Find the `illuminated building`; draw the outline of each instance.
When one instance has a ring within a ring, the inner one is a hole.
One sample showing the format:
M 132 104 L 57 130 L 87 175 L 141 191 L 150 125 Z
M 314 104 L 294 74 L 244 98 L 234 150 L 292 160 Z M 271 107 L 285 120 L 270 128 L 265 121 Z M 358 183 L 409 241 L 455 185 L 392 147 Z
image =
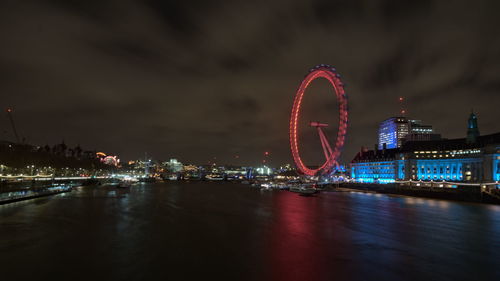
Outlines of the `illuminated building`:
M 163 162 L 162 165 L 170 172 L 176 173 L 181 172 L 183 171 L 184 165 L 176 159 L 171 159 L 167 162 Z
M 102 152 L 96 152 L 96 158 L 100 160 L 103 163 L 107 165 L 118 167 L 120 164 L 120 160 L 117 156 L 107 155 L 106 153 Z
M 183 170 L 186 172 L 193 173 L 197 173 L 199 171 L 199 167 L 195 165 L 189 164 L 183 166 Z
M 391 149 L 401 147 L 404 139 L 408 134 L 409 130 L 409 123 L 406 117 L 391 117 L 391 118 L 384 120 L 380 125 L 378 133 L 378 139 L 379 149 L 383 148 L 384 144 L 387 149 Z
M 273 172 L 273 170 L 269 167 L 265 165 L 259 167 L 258 166 L 255 170 L 258 175 L 263 175 L 268 176 L 272 174 Z
M 468 133 L 467 138 L 444 140 L 414 141 L 407 141 L 400 148 L 367 150 L 363 150 L 357 153 L 351 164 L 351 178 L 356 182 L 367 183 L 389 183 L 401 180 L 441 181 L 462 182 L 492 182 L 500 180 L 500 133 L 483 136 L 479 136 L 477 128 L 477 118 L 471 114 L 468 124 Z M 473 139 L 469 135 L 469 131 L 473 135 Z
M 438 134 L 435 134 L 432 125 L 423 125 L 421 120 L 413 120 L 401 116 L 399 117 L 392 117 L 381 122 L 378 133 L 378 148 L 383 149 L 385 143 L 385 148 L 388 149 L 399 148 L 407 141 L 421 141 L 438 140 L 442 137 Z
M 392 183 L 396 180 L 401 180 L 405 178 L 404 167 L 404 161 L 399 148 L 394 149 L 370 150 L 363 150 L 358 153 L 351 163 L 351 178 L 357 182 L 364 183 Z
M 224 174 L 226 174 L 229 179 L 241 179 L 246 178 L 248 169 L 247 167 L 235 166 L 228 166 L 224 167 Z
M 423 125 L 420 120 L 409 120 L 409 131 L 407 135 L 405 136 L 404 141 L 421 141 L 440 140 L 442 135 L 434 133 L 433 127 L 430 125 Z

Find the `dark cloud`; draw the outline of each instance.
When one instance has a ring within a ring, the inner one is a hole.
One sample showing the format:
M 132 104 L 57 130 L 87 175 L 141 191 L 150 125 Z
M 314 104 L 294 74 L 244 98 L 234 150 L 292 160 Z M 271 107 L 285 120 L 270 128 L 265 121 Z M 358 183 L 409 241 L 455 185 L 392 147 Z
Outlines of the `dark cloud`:
M 134 62 L 139 63 L 142 61 L 149 64 L 162 63 L 162 56 L 158 52 L 146 45 L 136 41 L 124 38 L 126 39 L 118 39 L 111 41 L 104 42 L 102 41 L 98 41 L 93 44 L 96 49 L 104 54 L 104 55 L 112 57 L 117 57 L 118 59 L 131 60 L 133 64 Z
M 165 1 L 159 0 L 148 0 L 146 2 L 153 12 L 159 16 L 161 20 L 167 24 L 171 31 L 174 31 L 178 35 L 183 37 L 190 36 L 199 31 L 196 23 L 196 19 L 193 13 L 193 10 L 202 8 L 207 1 L 195 1 L 191 2 L 187 1 L 179 1 L 169 0 Z
M 363 1 L 334 0 L 333 0 L 319 0 L 315 1 L 312 1 L 312 10 L 314 14 L 315 19 L 322 24 L 327 26 L 331 24 L 336 22 L 347 21 L 352 21 L 353 19 L 360 20 L 364 16 L 365 10 L 365 6 Z
M 231 72 L 236 72 L 243 71 L 249 69 L 251 65 L 250 61 L 240 57 L 236 56 L 226 55 L 219 60 L 220 66 L 225 69 L 226 69 Z
M 428 15 L 432 12 L 433 2 L 435 1 L 427 0 L 416 1 L 406 0 L 385 0 L 381 2 L 381 8 L 382 14 L 381 16 L 388 26 L 401 24 L 401 22 L 408 21 L 420 21 L 425 20 Z
M 254 115 L 258 113 L 261 109 L 258 101 L 253 98 L 249 97 L 228 97 L 223 99 L 222 103 L 224 107 L 221 109 L 226 112 L 230 117 L 232 113 L 237 114 L 241 113 L 247 115 Z
M 405 95 L 410 116 L 431 124 L 447 138 L 463 137 L 468 113 L 473 108 L 478 114 L 481 133 L 499 132 L 496 109 L 500 103 L 500 49 L 498 1 L 454 1 L 452 5 L 443 1 L 403 1 L 399 0 L 363 1 L 332 0 L 310 1 L 179 1 L 129 0 L 85 1 L 73 0 L 15 1 L 0 2 L 0 89 L 3 107 L 13 106 L 20 133 L 33 143 L 42 144 L 61 141 L 116 153 L 127 159 L 142 157 L 146 151 L 157 158 L 177 157 L 183 161 L 204 163 L 216 157 L 221 161 L 236 161 L 233 155 L 238 154 L 240 163 L 260 163 L 263 151 L 270 150 L 275 165 L 290 161 L 288 145 L 288 120 L 295 90 L 310 67 L 322 63 L 334 64 L 346 82 L 350 105 L 350 126 L 343 160 L 349 161 L 361 145 L 372 147 L 375 142 L 378 123 L 399 111 L 397 97 Z M 325 81 L 314 81 L 304 101 L 301 144 L 307 163 L 320 162 L 322 155 L 315 131 L 306 125 L 309 120 L 329 122 L 328 137 L 334 140 L 337 123 L 337 105 L 333 93 Z M 1 139 L 12 139 L 8 122 L 5 117 L 1 121 Z
M 91 20 L 107 21 L 108 17 L 107 16 L 108 12 L 112 7 L 110 4 L 111 1 L 106 0 L 102 1 L 88 0 L 90 1 L 80 0 L 45 0 L 47 3 L 52 5 L 56 8 L 62 9 L 70 13 L 80 16 L 88 18 Z

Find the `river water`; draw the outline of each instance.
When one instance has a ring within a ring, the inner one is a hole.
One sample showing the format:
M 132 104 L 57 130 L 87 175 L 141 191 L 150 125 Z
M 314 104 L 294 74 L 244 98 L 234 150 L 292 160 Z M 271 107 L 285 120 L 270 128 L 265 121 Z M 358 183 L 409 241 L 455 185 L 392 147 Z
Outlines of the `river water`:
M 279 280 L 500 280 L 500 206 L 486 205 L 416 198 L 345 192 L 324 192 L 314 197 L 302 197 L 286 191 L 262 191 L 246 185 L 232 183 L 186 182 L 171 182 L 138 185 L 124 191 L 113 187 L 82 187 L 70 193 L 0 206 L 0 280 Z

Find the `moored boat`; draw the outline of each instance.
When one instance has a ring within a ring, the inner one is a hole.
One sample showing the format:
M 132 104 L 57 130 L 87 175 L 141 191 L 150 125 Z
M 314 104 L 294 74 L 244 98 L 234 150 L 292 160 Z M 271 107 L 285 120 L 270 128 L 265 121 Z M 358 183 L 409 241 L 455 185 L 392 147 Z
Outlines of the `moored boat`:
M 317 188 L 311 187 L 297 186 L 293 186 L 288 189 L 292 192 L 298 193 L 299 195 L 304 196 L 310 196 L 319 192 Z
M 134 178 L 130 177 L 126 177 L 126 178 L 121 179 L 117 186 L 119 188 L 127 188 L 131 187 L 134 183 L 138 182 L 138 180 Z

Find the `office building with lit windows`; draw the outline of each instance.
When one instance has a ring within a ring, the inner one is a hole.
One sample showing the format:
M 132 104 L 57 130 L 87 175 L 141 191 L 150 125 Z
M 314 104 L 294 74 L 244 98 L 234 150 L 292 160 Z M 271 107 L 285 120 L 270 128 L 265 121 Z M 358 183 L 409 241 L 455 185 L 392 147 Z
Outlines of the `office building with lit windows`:
M 363 150 L 357 153 L 351 164 L 351 177 L 355 182 L 384 183 L 390 183 L 399 180 L 410 180 L 464 182 L 476 183 L 483 182 L 493 182 L 500 181 L 500 133 L 483 136 L 479 136 L 479 131 L 477 127 L 477 117 L 472 113 L 469 118 L 468 129 L 466 138 L 446 140 L 408 141 L 398 148 L 387 149 Z
M 409 130 L 408 134 L 404 137 L 404 142 L 409 141 L 422 141 L 439 140 L 441 139 L 441 135 L 434 132 L 433 127 L 430 125 L 424 125 L 421 120 L 409 120 Z
M 407 117 L 391 117 L 391 118 L 384 120 L 380 125 L 378 133 L 378 139 L 379 149 L 383 148 L 384 144 L 387 149 L 391 149 L 401 147 L 404 140 L 409 131 L 409 123 Z
M 378 148 L 383 149 L 385 143 L 385 148 L 388 149 L 399 148 L 407 141 L 421 141 L 438 140 L 442 137 L 438 134 L 434 133 L 433 127 L 430 125 L 423 125 L 421 120 L 413 120 L 401 116 L 399 117 L 392 117 L 381 122 L 378 133 Z

